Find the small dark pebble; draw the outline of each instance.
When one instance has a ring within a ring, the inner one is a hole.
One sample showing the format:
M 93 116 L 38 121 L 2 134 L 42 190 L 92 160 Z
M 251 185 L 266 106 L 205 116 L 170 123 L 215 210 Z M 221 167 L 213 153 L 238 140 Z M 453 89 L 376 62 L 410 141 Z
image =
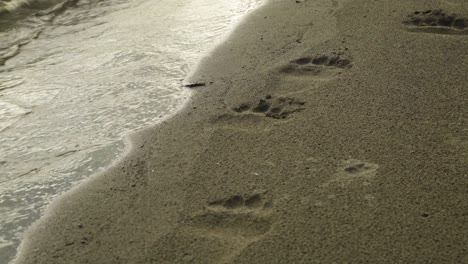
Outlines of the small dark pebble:
M 425 213 L 421 214 L 421 216 L 425 218 L 429 217 L 429 214 Z

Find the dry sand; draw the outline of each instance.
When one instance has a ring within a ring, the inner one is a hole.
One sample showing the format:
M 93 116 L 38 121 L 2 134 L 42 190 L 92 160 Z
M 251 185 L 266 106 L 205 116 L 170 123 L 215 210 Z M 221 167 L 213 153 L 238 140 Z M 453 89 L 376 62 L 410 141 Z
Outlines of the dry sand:
M 131 153 L 107 172 L 80 186 L 54 204 L 43 219 L 31 230 L 21 249 L 17 263 L 344 263 L 467 263 L 468 175 L 468 28 L 463 31 L 463 23 L 468 24 L 468 3 L 464 0 L 411 0 L 399 1 L 377 0 L 274 0 L 247 17 L 227 41 L 206 58 L 190 81 L 208 83 L 203 87 L 197 87 L 193 99 L 183 111 L 163 124 L 135 135 Z M 414 13 L 426 10 L 437 10 L 429 13 Z

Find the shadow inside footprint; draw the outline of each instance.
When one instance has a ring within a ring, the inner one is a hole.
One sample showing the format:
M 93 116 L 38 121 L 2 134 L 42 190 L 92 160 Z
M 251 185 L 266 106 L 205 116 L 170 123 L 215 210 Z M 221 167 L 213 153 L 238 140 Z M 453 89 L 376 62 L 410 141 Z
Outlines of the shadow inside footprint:
M 365 163 L 358 163 L 356 164 L 355 164 L 348 166 L 344 168 L 344 172 L 351 174 L 355 174 L 365 172 L 365 171 L 370 169 L 369 165 L 368 165 Z
M 235 195 L 225 200 L 220 200 L 210 203 L 209 202 L 209 206 L 224 206 L 225 208 L 232 209 L 238 208 L 243 206 L 245 202 L 244 198 L 243 197 L 239 195 Z
M 339 174 L 344 178 L 363 177 L 371 176 L 375 175 L 375 173 L 378 167 L 376 164 L 369 163 L 356 160 L 346 160 L 348 161 L 344 161 L 343 165 L 338 173 Z
M 468 19 L 460 16 L 456 14 L 446 14 L 441 8 L 436 10 L 416 11 L 408 16 L 407 20 L 403 21 L 403 23 L 408 31 L 422 32 L 442 34 L 468 34 Z
M 260 99 L 257 105 L 252 110 L 252 112 L 263 113 L 267 112 L 270 109 L 271 103 L 266 100 L 262 99 Z
M 304 58 L 300 58 L 293 61 L 295 63 L 301 65 L 303 65 L 311 63 L 312 59 L 311 57 L 302 57 Z

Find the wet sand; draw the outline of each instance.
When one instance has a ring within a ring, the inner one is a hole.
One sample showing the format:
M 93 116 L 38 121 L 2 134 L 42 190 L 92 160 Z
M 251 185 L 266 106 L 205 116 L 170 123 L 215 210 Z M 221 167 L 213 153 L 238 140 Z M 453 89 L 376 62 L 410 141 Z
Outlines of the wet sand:
M 108 171 L 79 186 L 52 205 L 45 216 L 30 231 L 21 248 L 17 263 L 323 263 L 363 262 L 384 263 L 467 263 L 468 156 L 467 101 L 468 64 L 468 7 L 464 1 L 394 1 L 342 0 L 299 1 L 272 1 L 252 14 L 236 29 L 228 40 L 202 61 L 197 71 L 186 83 L 204 82 L 208 85 L 194 88 L 193 100 L 179 114 L 162 124 L 133 136 L 130 153 Z

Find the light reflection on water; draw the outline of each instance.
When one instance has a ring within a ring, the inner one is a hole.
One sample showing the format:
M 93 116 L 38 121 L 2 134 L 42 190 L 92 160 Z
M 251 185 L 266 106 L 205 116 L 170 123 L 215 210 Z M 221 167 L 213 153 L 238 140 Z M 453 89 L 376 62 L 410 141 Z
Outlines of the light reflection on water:
M 180 87 L 181 81 L 195 65 L 202 54 L 213 48 L 213 44 L 221 40 L 243 14 L 259 5 L 262 0 L 163 0 L 157 1 L 139 0 L 134 2 L 88 8 L 85 3 L 55 19 L 53 24 L 46 28 L 38 39 L 21 48 L 20 54 L 8 61 L 0 74 L 0 262 L 8 262 L 14 254 L 19 235 L 38 217 L 51 199 L 68 190 L 86 177 L 102 169 L 118 157 L 124 147 L 120 140 L 126 133 L 155 123 L 180 108 L 189 96 L 188 92 Z

